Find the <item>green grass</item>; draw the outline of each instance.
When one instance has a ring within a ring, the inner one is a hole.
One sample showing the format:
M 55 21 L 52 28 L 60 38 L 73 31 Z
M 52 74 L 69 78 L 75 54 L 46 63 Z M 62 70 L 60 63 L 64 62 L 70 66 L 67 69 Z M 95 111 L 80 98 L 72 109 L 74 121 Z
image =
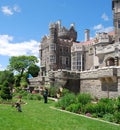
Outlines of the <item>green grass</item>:
M 11 105 L 4 105 L 0 104 L 0 130 L 120 130 L 120 126 L 118 126 L 111 124 L 95 120 L 90 119 L 80 116 L 69 113 L 64 112 L 50 108 L 50 106 L 53 106 L 55 102 L 49 101 L 48 104 L 44 104 L 43 101 L 35 101 L 31 100 L 33 101 L 27 101 L 27 103 L 26 105 L 22 105 L 22 108 L 23 112 L 17 112 L 15 108 L 10 106 Z

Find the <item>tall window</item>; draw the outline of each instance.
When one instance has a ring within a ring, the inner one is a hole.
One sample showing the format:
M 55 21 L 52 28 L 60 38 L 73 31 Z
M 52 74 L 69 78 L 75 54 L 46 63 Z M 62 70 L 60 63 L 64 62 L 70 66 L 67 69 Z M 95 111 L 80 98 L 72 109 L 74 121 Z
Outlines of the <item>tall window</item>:
M 69 59 L 70 58 L 66 57 L 66 65 L 69 65 Z
M 118 21 L 118 28 L 120 28 L 120 18 Z
M 50 55 L 50 63 L 56 63 L 56 57 L 54 55 Z
M 56 45 L 55 44 L 51 44 L 50 46 L 50 50 L 54 51 L 55 49 L 56 51 Z

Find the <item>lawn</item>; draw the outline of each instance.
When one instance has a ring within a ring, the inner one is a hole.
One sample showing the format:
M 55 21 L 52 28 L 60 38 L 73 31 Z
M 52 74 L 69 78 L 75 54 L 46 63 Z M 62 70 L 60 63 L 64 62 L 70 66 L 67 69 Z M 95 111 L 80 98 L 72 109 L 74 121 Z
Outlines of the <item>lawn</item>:
M 26 105 L 22 105 L 22 108 L 23 112 L 17 112 L 15 108 L 10 105 L 6 105 L 0 104 L 0 130 L 120 130 L 120 126 L 99 121 L 90 119 L 80 116 L 74 114 L 68 113 L 54 109 L 51 108 L 51 106 L 54 106 L 54 102 L 53 101 L 49 101 L 48 104 L 44 104 L 43 101 L 38 101 L 28 100 Z

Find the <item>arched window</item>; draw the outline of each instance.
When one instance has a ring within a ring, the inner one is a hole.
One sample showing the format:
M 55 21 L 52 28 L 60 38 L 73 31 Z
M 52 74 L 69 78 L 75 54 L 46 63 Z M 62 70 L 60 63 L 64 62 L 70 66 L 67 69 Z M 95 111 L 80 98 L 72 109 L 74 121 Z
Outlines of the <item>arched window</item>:
M 107 59 L 106 62 L 106 66 L 114 66 L 115 64 L 115 59 L 111 57 Z

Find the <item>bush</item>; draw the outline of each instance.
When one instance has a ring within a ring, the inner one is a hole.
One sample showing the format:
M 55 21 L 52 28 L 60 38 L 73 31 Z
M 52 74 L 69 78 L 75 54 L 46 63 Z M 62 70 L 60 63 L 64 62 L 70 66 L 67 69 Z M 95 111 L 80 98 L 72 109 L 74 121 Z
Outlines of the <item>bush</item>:
M 76 113 L 80 113 L 80 112 L 82 105 L 83 104 L 78 103 L 76 104 L 70 104 L 67 108 L 66 106 L 66 110 L 72 112 Z
M 32 93 L 28 94 L 27 99 L 30 100 L 41 100 L 42 99 L 41 95 L 37 94 L 30 94 Z
M 63 89 L 61 95 L 61 96 L 65 96 L 67 94 L 71 92 L 68 90 L 69 89 L 64 88 Z
M 116 107 L 117 111 L 120 111 L 120 96 L 119 96 L 116 101 Z
M 58 89 L 58 87 L 50 87 L 49 90 L 49 96 L 54 97 L 58 96 L 57 95 Z
M 98 102 L 98 106 L 101 102 L 101 105 L 102 103 L 104 108 L 101 109 L 104 109 L 104 113 L 107 114 L 108 113 L 112 114 L 116 111 L 115 108 L 115 106 L 116 108 L 115 103 L 116 105 L 115 100 L 106 98 L 104 98 L 100 99 L 100 101 Z
M 100 102 L 98 102 L 95 107 L 97 116 L 99 117 L 103 117 L 104 113 L 105 115 L 106 113 L 105 105 L 107 104 Z
M 114 122 L 116 123 L 120 123 L 120 112 L 115 112 L 114 115 Z
M 13 93 L 13 95 L 17 97 L 21 96 L 23 99 L 27 99 L 27 95 L 30 94 L 26 91 L 24 90 L 20 90 L 17 92 Z
M 80 94 L 78 94 L 77 98 L 78 102 L 84 104 L 82 105 L 86 105 L 86 104 L 91 102 L 92 98 L 90 94 L 84 93 Z
M 112 122 L 114 121 L 114 117 L 113 114 L 107 113 L 109 114 L 105 114 L 103 117 L 103 119 L 107 121 Z
M 81 111 L 84 113 L 91 113 L 91 114 L 96 112 L 96 105 L 98 104 L 89 103 L 85 105 L 83 110 Z
M 63 108 L 61 109 L 66 109 L 66 107 L 67 107 L 71 104 L 76 103 L 76 98 L 75 94 L 71 93 L 66 94 L 65 96 L 61 97 L 62 98 L 58 101 L 56 106 L 61 107 Z

